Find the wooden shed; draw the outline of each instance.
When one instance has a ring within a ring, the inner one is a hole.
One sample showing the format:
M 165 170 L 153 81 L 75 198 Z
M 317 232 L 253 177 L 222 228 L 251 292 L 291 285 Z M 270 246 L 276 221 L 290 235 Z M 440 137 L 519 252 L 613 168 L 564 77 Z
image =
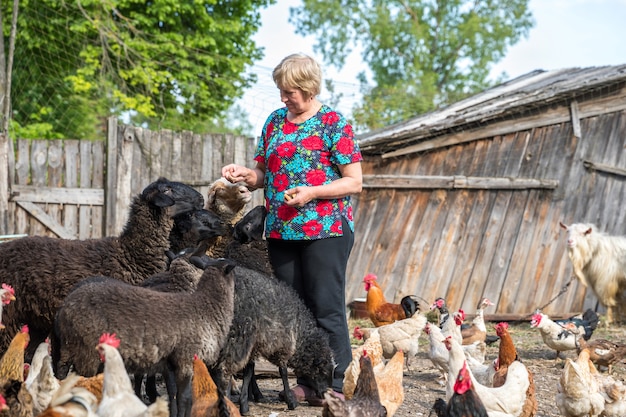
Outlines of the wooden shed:
M 573 276 L 565 242 L 565 233 L 558 223 L 590 222 L 609 234 L 626 236 L 626 65 L 531 72 L 444 108 L 389 127 L 361 135 L 357 138 L 364 156 L 364 190 L 355 200 L 356 238 L 348 269 L 347 301 L 366 297 L 361 278 L 368 273 L 376 274 L 388 300 L 398 302 L 402 296 L 412 294 L 420 297 L 423 304 L 432 303 L 436 297 L 445 297 L 451 308 L 473 312 L 481 299 L 486 296 L 496 304 L 484 312 L 495 319 L 526 319 L 539 307 L 546 313 L 559 316 L 582 311 L 589 307 L 604 312 L 591 290 L 581 285 Z

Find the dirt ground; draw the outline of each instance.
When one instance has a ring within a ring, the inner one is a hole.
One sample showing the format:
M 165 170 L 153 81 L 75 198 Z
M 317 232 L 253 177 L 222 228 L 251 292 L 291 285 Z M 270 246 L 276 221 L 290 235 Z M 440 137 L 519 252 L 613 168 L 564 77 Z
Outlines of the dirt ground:
M 538 330 L 531 328 L 527 322 L 511 323 L 509 330 L 514 340 L 519 356 L 533 374 L 539 406 L 537 417 L 551 417 L 560 415 L 555 403 L 556 386 L 563 367 L 563 359 L 555 360 L 555 352 L 545 345 Z M 421 335 L 420 353 L 411 365 L 411 371 L 405 370 L 404 376 L 405 400 L 396 413 L 395 417 L 418 416 L 428 416 L 436 399 L 445 396 L 445 388 L 438 383 L 439 373 L 427 357 L 428 341 L 425 335 Z M 262 403 L 250 403 L 250 416 L 269 417 L 306 417 L 321 416 L 322 408 L 302 404 L 294 410 L 288 410 L 285 404 L 278 399 L 278 394 L 283 388 L 279 377 L 261 377 L 258 383 L 265 397 Z M 601 338 L 626 343 L 626 327 L 617 327 L 611 328 L 599 327 L 591 338 Z M 614 366 L 613 376 L 623 381 L 626 377 L 626 364 Z M 498 343 L 488 347 L 487 360 L 496 359 L 498 351 Z M 565 352 L 564 357 L 576 358 L 576 351 Z M 488 323 L 489 334 L 495 334 L 493 327 L 494 323 Z

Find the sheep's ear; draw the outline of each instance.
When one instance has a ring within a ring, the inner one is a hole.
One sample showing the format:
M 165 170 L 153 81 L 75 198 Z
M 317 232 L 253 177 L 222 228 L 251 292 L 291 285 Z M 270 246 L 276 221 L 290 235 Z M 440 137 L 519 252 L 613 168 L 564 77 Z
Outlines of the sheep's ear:
M 562 222 L 559 222 L 560 227 L 564 229 L 565 230 L 569 229 L 567 228 L 569 227 Z
M 587 235 L 592 233 L 592 229 L 590 226 L 584 233 L 584 235 Z

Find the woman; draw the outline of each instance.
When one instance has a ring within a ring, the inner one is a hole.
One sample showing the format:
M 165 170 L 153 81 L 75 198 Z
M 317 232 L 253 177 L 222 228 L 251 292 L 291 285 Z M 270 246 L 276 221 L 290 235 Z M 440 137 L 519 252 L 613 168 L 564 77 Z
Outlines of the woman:
M 360 193 L 362 186 L 361 155 L 350 125 L 343 116 L 317 100 L 322 81 L 322 72 L 318 63 L 310 57 L 302 54 L 292 54 L 283 59 L 273 72 L 273 77 L 285 106 L 272 112 L 264 125 L 255 156 L 256 165 L 253 169 L 233 164 L 222 167 L 222 176 L 232 182 L 244 182 L 252 189 L 263 187 L 268 214 L 266 220 L 266 234 L 270 259 L 277 278 L 293 286 L 313 313 L 319 326 L 327 331 L 337 366 L 334 373 L 332 388 L 342 394 L 344 372 L 351 359 L 351 348 L 346 318 L 345 277 L 348 258 L 354 242 L 354 226 L 350 195 Z M 322 405 L 305 380 L 298 380 L 298 385 L 292 388 L 298 401 L 308 400 L 311 405 Z

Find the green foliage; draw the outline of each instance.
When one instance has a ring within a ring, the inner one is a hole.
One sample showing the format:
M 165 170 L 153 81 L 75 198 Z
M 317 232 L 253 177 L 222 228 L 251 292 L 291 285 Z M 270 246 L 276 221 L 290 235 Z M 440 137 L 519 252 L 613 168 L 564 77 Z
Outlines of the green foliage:
M 137 114 L 136 120 L 152 129 L 168 126 L 189 126 L 219 119 L 255 80 L 255 76 L 246 72 L 246 68 L 261 57 L 262 51 L 251 39 L 260 26 L 259 8 L 272 4 L 276 0 L 206 1 L 154 0 L 150 2 L 134 0 L 27 0 L 20 3 L 19 19 L 14 66 L 12 108 L 15 125 L 24 127 L 20 132 L 39 131 L 44 125 L 47 135 L 77 138 L 92 138 L 100 134 L 105 119 L 113 114 L 123 118 L 130 113 Z M 8 36 L 11 1 L 2 0 L 5 44 Z M 29 129 L 30 124 L 37 124 L 39 128 Z
M 303 6 L 291 9 L 291 19 L 300 35 L 317 35 L 315 50 L 322 53 L 326 62 L 341 69 L 353 48 L 358 47 L 370 72 L 360 72 L 359 77 L 364 101 L 353 110 L 356 127 L 373 129 L 401 121 L 460 100 L 490 86 L 489 75 L 491 66 L 503 58 L 508 48 L 526 35 L 534 23 L 528 8 L 528 0 L 334 0 L 325 1 L 303 0 Z M 368 81 L 368 76 L 372 78 L 373 86 Z

